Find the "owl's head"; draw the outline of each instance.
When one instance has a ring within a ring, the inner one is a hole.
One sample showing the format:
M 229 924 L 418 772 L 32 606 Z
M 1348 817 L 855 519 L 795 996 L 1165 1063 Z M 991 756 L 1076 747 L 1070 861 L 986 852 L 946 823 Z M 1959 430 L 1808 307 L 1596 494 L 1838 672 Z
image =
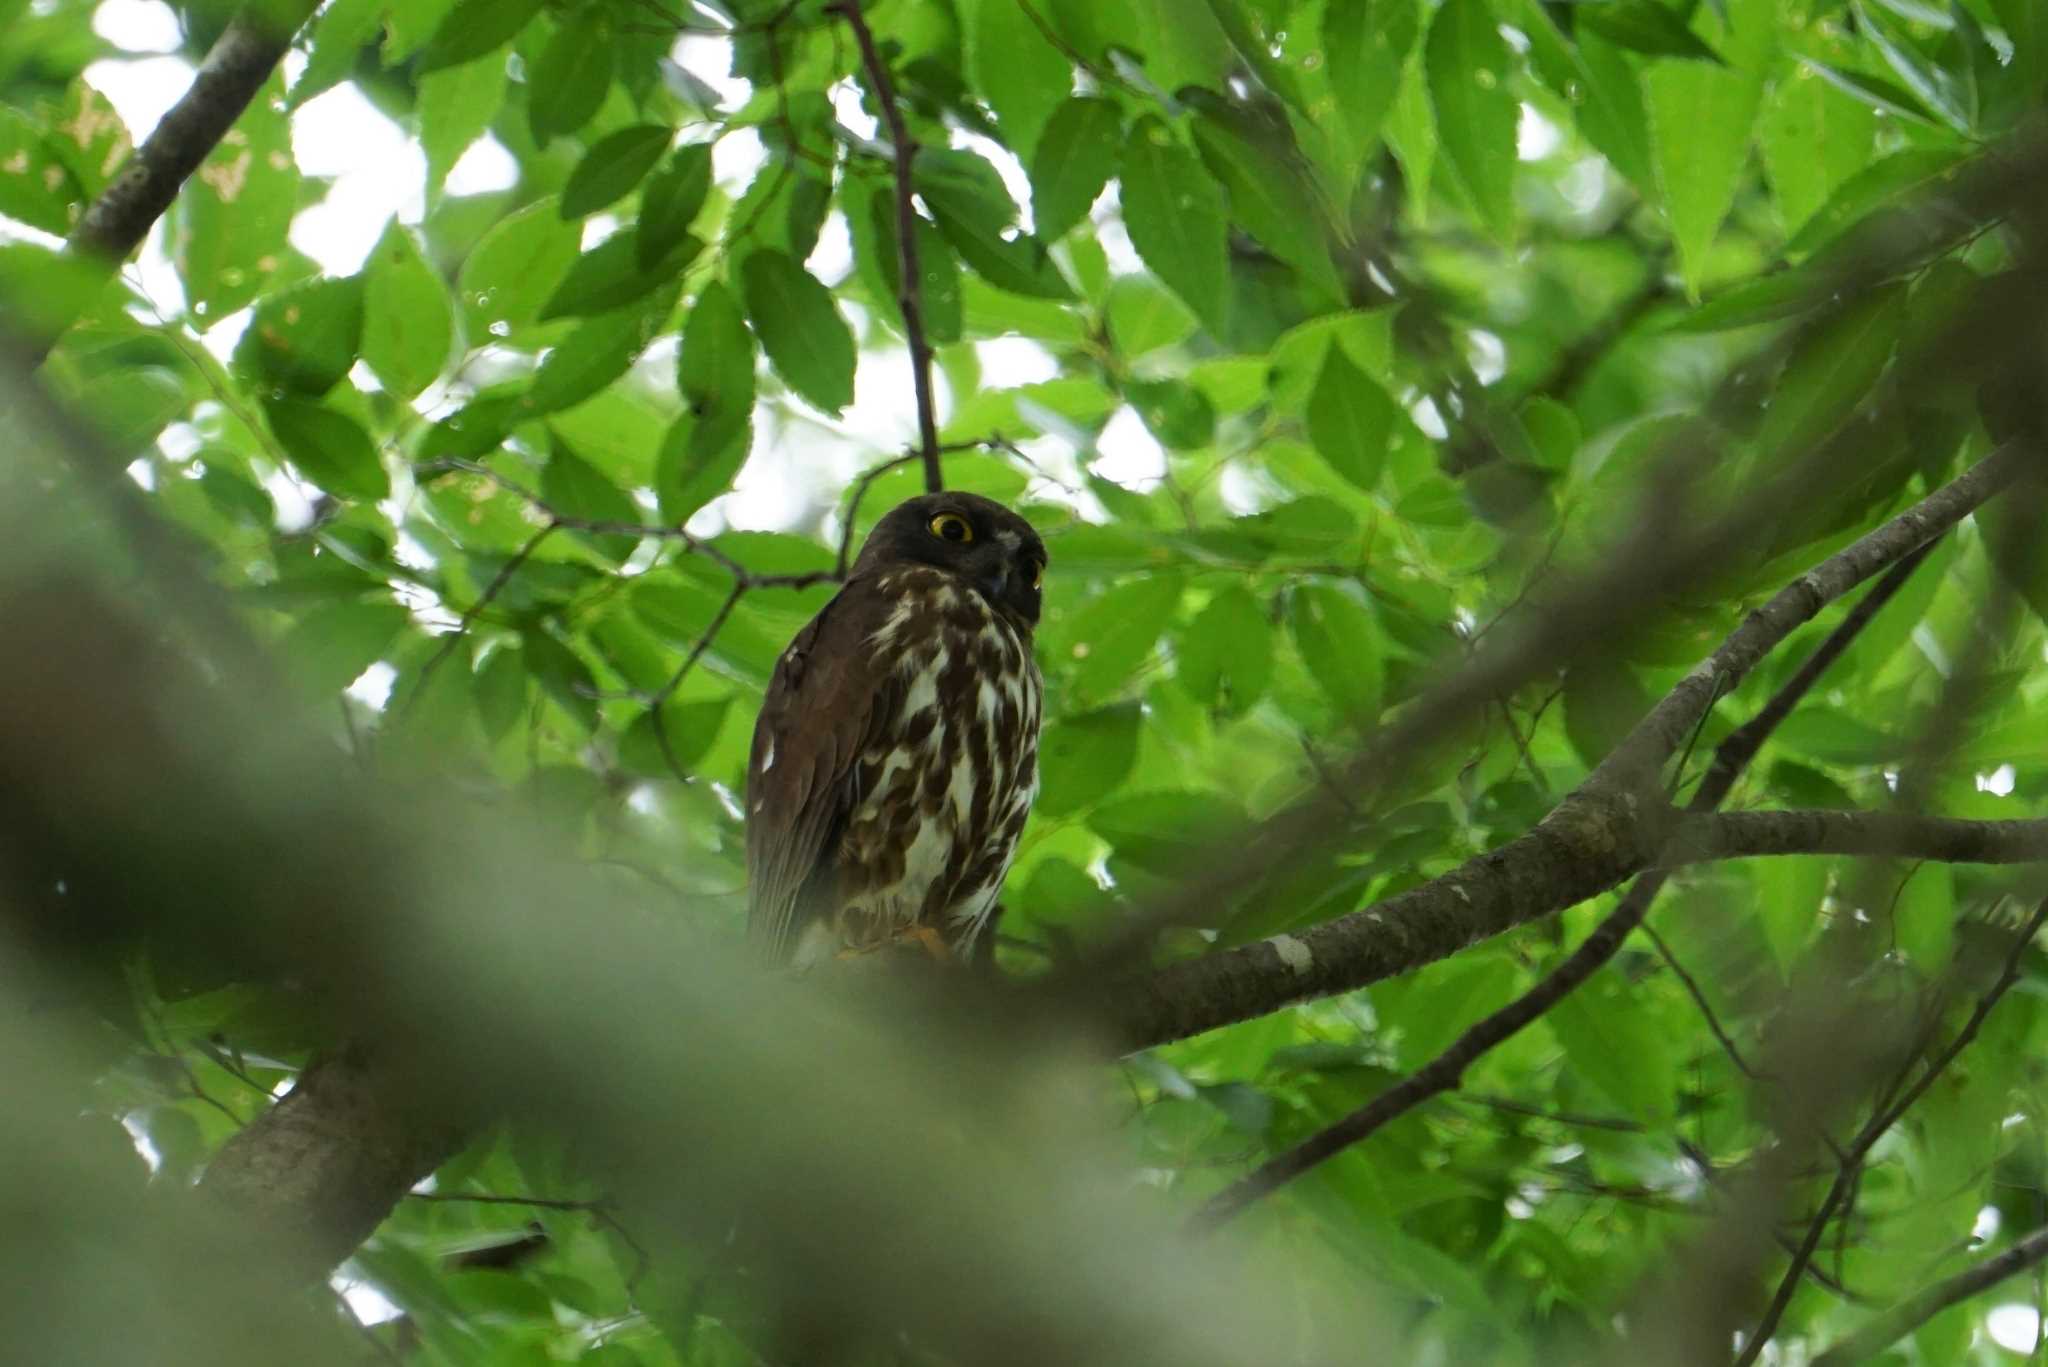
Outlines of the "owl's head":
M 906 563 L 926 564 L 956 575 L 968 582 L 988 603 L 1033 626 L 1040 617 L 1040 582 L 1048 557 L 1040 536 L 1022 517 L 995 501 L 974 494 L 945 492 L 912 498 L 887 513 L 869 533 L 852 572 L 858 576 Z

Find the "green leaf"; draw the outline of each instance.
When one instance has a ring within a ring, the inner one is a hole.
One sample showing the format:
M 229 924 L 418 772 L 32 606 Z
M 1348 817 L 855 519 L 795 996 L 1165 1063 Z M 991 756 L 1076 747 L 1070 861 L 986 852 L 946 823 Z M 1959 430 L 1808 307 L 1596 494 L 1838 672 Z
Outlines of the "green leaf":
M 426 261 L 410 231 L 394 220 L 371 253 L 364 272 L 361 356 L 386 390 L 409 401 L 439 377 L 446 365 L 455 338 L 453 313 L 444 283 L 436 270 Z
M 1786 256 L 1796 258 L 1808 256 L 1842 236 L 1870 214 L 1884 211 L 1916 188 L 1954 168 L 1960 156 L 1953 148 L 1907 148 L 1870 163 L 1843 183 L 1784 248 Z
M 1648 114 L 1659 192 L 1678 250 L 1680 269 L 1690 293 L 1697 297 L 1706 278 L 1710 251 L 1741 184 L 1763 87 L 1763 62 L 1759 53 L 1768 43 L 1773 21 L 1771 8 L 1760 0 L 1745 0 L 1733 17 L 1738 27 L 1722 46 L 1733 66 L 1719 67 L 1697 62 L 1658 63 L 1647 74 Z
M 993 286 L 1029 297 L 1066 300 L 1073 294 L 1051 261 L 1042 240 L 1014 228 L 1018 212 L 994 167 L 974 152 L 943 148 L 926 150 L 915 162 L 914 179 L 938 226 L 964 261 Z
M 469 62 L 506 44 L 543 8 L 546 0 L 457 0 L 421 53 L 419 70 L 428 71 Z
M 1519 109 L 1507 87 L 1510 55 L 1486 0 L 1446 0 L 1430 26 L 1424 57 L 1431 100 L 1446 157 L 1490 231 L 1503 241 L 1512 237 L 1514 225 L 1513 191 Z
M 1892 905 L 1893 926 L 1898 946 L 1922 973 L 1931 979 L 1947 970 L 1954 948 L 1957 908 L 1954 873 L 1949 866 L 1935 862 L 1916 863 L 1904 876 L 1905 880 Z
M 664 125 L 635 125 L 606 135 L 591 147 L 573 169 L 563 190 L 558 212 L 566 219 L 579 218 L 609 205 L 635 188 L 660 160 L 674 138 L 674 130 Z
M 1916 95 L 1883 78 L 1866 73 L 1850 71 L 1810 57 L 1800 57 L 1801 63 L 1843 92 L 1876 110 L 1931 127 L 1938 126 L 1940 120 Z
M 59 237 L 71 231 L 74 206 L 83 205 L 85 195 L 81 184 L 56 151 L 51 135 L 14 109 L 0 108 L 0 213 Z
M 1073 74 L 1067 57 L 1052 45 L 1034 15 L 1015 0 L 968 0 L 963 18 L 969 78 L 994 111 L 1008 147 L 1021 158 L 1029 159 L 1053 111 L 1072 89 Z
M 1815 328 L 1793 351 L 1766 410 L 1757 440 L 1764 452 L 1796 455 L 1826 437 L 1860 408 L 1893 352 L 1905 317 L 1906 286 L 1897 283 L 1865 291 L 1833 317 Z
M 1655 0 L 1613 0 L 1609 3 L 1585 5 L 1577 11 L 1579 24 L 1623 48 L 1648 55 L 1698 59 L 1720 64 L 1721 56 L 1694 35 L 1682 17 Z
M 425 73 L 418 79 L 418 113 L 421 146 L 428 164 L 427 187 L 430 202 L 438 201 L 447 175 L 463 154 L 489 127 L 504 102 L 508 76 L 506 57 L 500 53 Z
M 669 701 L 660 708 L 658 730 L 654 711 L 642 712 L 629 726 L 619 741 L 619 761 L 628 771 L 651 778 L 674 778 L 678 769 L 687 773 L 710 751 L 733 700 L 729 697 L 708 701 Z M 590 1361 L 587 1353 L 581 1361 Z
M 478 341 L 533 322 L 579 256 L 580 226 L 562 221 L 552 200 L 545 198 L 501 219 L 480 239 L 464 261 L 458 276 L 458 289 L 470 337 Z
M 849 196 L 845 208 L 855 240 L 856 257 L 890 322 L 900 327 L 902 316 L 898 285 L 901 269 L 895 198 L 888 189 L 879 188 L 863 197 L 857 193 Z M 935 226 L 919 215 L 914 218 L 921 288 L 919 300 L 927 339 L 938 344 L 958 340 L 964 326 L 959 265 L 951 247 Z
M 1380 386 L 1352 364 L 1341 346 L 1329 346 L 1306 412 L 1309 436 L 1318 453 L 1347 480 L 1368 492 L 1377 486 L 1396 427 L 1403 417 L 1398 407 Z
M 1132 579 L 1113 586 L 1083 603 L 1061 627 L 1054 660 L 1069 671 L 1074 696 L 1083 703 L 1105 701 L 1114 695 L 1151 656 L 1180 598 L 1182 583 L 1178 575 L 1158 574 Z
M 534 63 L 527 86 L 529 93 L 529 123 L 536 143 L 544 146 L 554 137 L 578 131 L 597 114 L 613 81 L 615 44 L 605 10 L 595 6 L 569 14 Z
M 542 630 L 534 629 L 523 633 L 523 654 L 530 672 L 546 694 L 586 730 L 594 727 L 597 717 L 596 682 L 587 664 L 559 640 Z
M 622 229 L 576 259 L 540 311 L 540 322 L 563 316 L 589 316 L 621 308 L 672 282 L 701 251 L 704 243 L 688 233 L 669 253 L 650 265 L 642 265 L 634 229 Z
M 1114 791 L 1129 775 L 1135 765 L 1142 714 L 1136 701 L 1067 716 L 1048 725 L 1039 746 L 1040 792 L 1035 804 L 1038 811 L 1047 816 L 1064 816 L 1082 810 Z
M 253 301 L 268 288 L 285 261 L 289 226 L 297 206 L 299 178 L 286 120 L 281 110 L 281 78 L 274 76 L 182 187 L 170 219 L 170 252 L 184 285 L 189 308 L 202 329 Z
M 1419 33 L 1418 9 L 1413 0 L 1354 0 L 1350 3 L 1326 3 L 1323 12 L 1323 44 L 1328 67 L 1330 85 L 1352 137 L 1364 145 L 1377 137 L 1398 92 L 1402 69 Z
M 741 266 L 742 288 L 747 313 L 773 366 L 794 391 L 821 410 L 837 415 L 852 399 L 856 354 L 852 333 L 835 307 L 830 292 L 795 261 L 779 251 L 763 250 L 750 254 Z
M 1115 103 L 1100 98 L 1082 97 L 1065 100 L 1052 114 L 1036 144 L 1030 167 L 1033 213 L 1038 236 L 1045 241 L 1056 241 L 1082 221 L 1116 169 L 1121 139 L 1121 115 Z
M 1271 677 L 1273 661 L 1272 628 L 1266 611 L 1246 588 L 1234 584 L 1218 593 L 1181 633 L 1175 644 L 1176 674 L 1181 685 L 1197 702 L 1232 717 L 1248 711 L 1265 692 Z
M 745 432 L 756 400 L 755 342 L 737 302 L 724 284 L 715 281 L 706 286 L 693 305 L 678 354 L 678 386 L 689 414 L 704 432 L 703 442 L 713 445 L 726 445 L 734 435 Z
M 365 49 L 375 43 L 391 0 L 330 0 L 311 23 L 308 60 L 289 94 L 288 105 L 293 111 L 315 96 L 350 78 Z
M 559 440 L 553 443 L 550 456 L 542 471 L 541 496 L 557 513 L 586 521 L 640 524 L 640 512 L 631 497 Z M 575 534 L 613 562 L 622 562 L 633 550 L 639 538 L 627 533 L 592 532 L 578 529 Z
M 647 300 L 589 318 L 545 356 L 519 406 L 528 416 L 535 416 L 580 403 L 624 374 L 657 333 L 665 328 L 680 288 L 673 283 L 660 288 Z
M 1644 1004 L 1611 965 L 1553 1007 L 1544 1017 L 1564 1048 L 1570 1067 L 1599 1090 L 1627 1115 L 1655 1126 L 1669 1121 L 1676 1109 L 1677 1072 L 1665 1035 L 1643 1026 Z
M 346 687 L 382 656 L 387 647 L 410 620 L 407 610 L 395 603 L 342 601 L 318 605 L 300 615 L 276 645 L 276 655 L 303 689 L 312 696 L 329 696 Z
M 1616 661 L 1590 658 L 1568 666 L 1563 683 L 1564 718 L 1567 735 L 1581 760 L 1590 768 L 1604 758 L 1649 709 L 1653 701 L 1630 669 Z
M 1225 842 L 1243 837 L 1244 812 L 1223 795 L 1193 792 L 1149 792 L 1118 797 L 1095 808 L 1087 824 L 1114 847 L 1119 858 L 1150 873 L 1169 879 L 1183 878 L 1189 869 L 1213 864 Z
M 110 100 L 81 76 L 68 82 L 59 111 L 50 121 L 49 151 L 65 164 L 87 200 L 97 198 L 125 162 L 134 145 L 126 125 Z M 251 121 L 252 129 L 266 121 L 259 113 Z M 210 157 L 199 174 L 215 163 Z M 245 138 L 251 130 L 240 129 Z
M 1151 276 L 1140 274 L 1118 276 L 1110 286 L 1106 311 L 1111 336 L 1122 359 L 1128 361 L 1187 341 L 1200 327 L 1200 320 L 1180 299 Z M 1259 388 L 1263 388 L 1263 375 L 1259 375 Z
M 1290 267 L 1316 292 L 1333 302 L 1343 297 L 1343 288 L 1331 260 L 1328 210 L 1286 123 L 1262 119 L 1225 101 L 1202 99 L 1199 116 L 1191 126 L 1194 140 L 1203 162 L 1228 195 L 1231 222 L 1243 228 Z
M 1121 192 L 1123 216 L 1131 241 L 1148 268 L 1179 295 L 1217 333 L 1225 329 L 1229 285 L 1228 232 L 1222 192 L 1197 158 L 1183 147 L 1162 122 L 1149 116 L 1134 127 L 1123 151 Z
M 370 435 L 353 419 L 329 407 L 305 399 L 275 398 L 264 405 L 271 432 L 292 462 L 315 484 L 336 496 L 364 501 L 380 500 L 389 494 L 389 480 Z
M 641 265 L 652 265 L 682 241 L 706 202 L 711 185 L 711 146 L 699 143 L 678 148 L 666 166 L 649 180 L 642 194 L 635 243 Z
M 357 358 L 363 323 L 364 282 L 360 275 L 338 279 L 324 277 L 291 286 L 260 299 L 233 355 L 235 366 L 258 385 L 296 391 L 314 397 L 324 394 L 348 372 Z
M 1126 394 L 1145 425 L 1162 444 L 1172 450 L 1193 450 L 1209 445 L 1215 435 L 1215 413 L 1206 396 L 1199 390 L 1183 381 L 1173 380 L 1148 381 L 1132 380 L 1126 386 Z
M 1342 589 L 1330 585 L 1306 584 L 1294 590 L 1290 607 L 1290 625 L 1297 649 L 1309 672 L 1346 722 L 1363 727 L 1375 723 L 1382 707 L 1385 685 L 1383 651 L 1378 630 L 1370 613 Z

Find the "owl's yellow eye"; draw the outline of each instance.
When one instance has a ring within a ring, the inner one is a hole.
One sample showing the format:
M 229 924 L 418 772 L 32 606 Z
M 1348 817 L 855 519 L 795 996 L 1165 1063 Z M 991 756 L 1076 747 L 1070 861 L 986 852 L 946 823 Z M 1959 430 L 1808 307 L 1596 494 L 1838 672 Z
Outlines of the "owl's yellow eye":
M 932 533 L 942 539 L 958 544 L 965 544 L 973 541 L 973 533 L 970 525 L 965 518 L 956 513 L 946 512 L 934 516 L 928 525 Z
M 1032 591 L 1040 590 L 1045 566 L 1042 561 L 1034 566 L 1031 582 Z

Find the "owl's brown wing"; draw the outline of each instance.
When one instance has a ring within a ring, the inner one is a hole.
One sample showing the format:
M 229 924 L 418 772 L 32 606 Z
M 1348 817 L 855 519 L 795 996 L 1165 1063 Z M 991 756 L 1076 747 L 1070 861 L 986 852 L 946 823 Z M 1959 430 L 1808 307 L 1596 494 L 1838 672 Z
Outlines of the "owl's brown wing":
M 870 581 L 855 580 L 842 589 L 794 639 L 775 667 L 754 732 L 746 793 L 750 939 L 775 961 L 787 961 L 808 921 L 827 912 L 837 887 L 832 853 L 848 813 L 859 799 L 857 761 L 893 692 L 890 667 L 877 659 L 868 641 L 886 620 L 891 603 Z

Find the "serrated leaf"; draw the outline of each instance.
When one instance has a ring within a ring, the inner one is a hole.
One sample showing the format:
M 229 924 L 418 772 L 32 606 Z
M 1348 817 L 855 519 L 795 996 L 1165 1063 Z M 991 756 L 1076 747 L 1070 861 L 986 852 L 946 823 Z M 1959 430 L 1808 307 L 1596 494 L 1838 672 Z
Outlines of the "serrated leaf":
M 289 92 L 288 105 L 294 110 L 315 96 L 349 79 L 365 49 L 375 43 L 391 0 L 330 0 L 311 23 L 307 63 Z
M 494 53 L 463 63 L 429 71 L 419 77 L 417 103 L 421 147 L 426 156 L 429 201 L 438 201 L 447 176 L 464 152 L 487 130 L 503 104 L 508 80 L 508 65 L 504 53 Z
M 59 237 L 70 232 L 75 207 L 84 204 L 85 193 L 77 178 L 57 154 L 45 130 L 14 109 L 0 108 L 0 213 Z
M 1308 671 L 1345 721 L 1361 727 L 1374 724 L 1382 707 L 1385 687 L 1383 653 L 1378 629 L 1368 611 L 1341 589 L 1329 585 L 1309 584 L 1295 589 L 1290 607 L 1290 625 L 1297 648 Z
M 1402 413 L 1389 395 L 1351 362 L 1341 345 L 1328 347 L 1317 382 L 1307 402 L 1306 419 L 1311 441 L 1317 451 L 1346 480 L 1369 491 L 1377 487 L 1397 425 L 1402 421 Z
M 672 282 L 703 248 L 703 242 L 689 234 L 653 265 L 642 265 L 634 229 L 626 229 L 616 233 L 576 259 L 540 311 L 540 322 L 559 317 L 596 315 L 624 307 Z
M 1132 702 L 1061 718 L 1046 727 L 1039 747 L 1040 791 L 1035 808 L 1045 815 L 1062 816 L 1081 810 L 1113 792 L 1128 777 L 1135 763 L 1142 715 L 1138 703 Z
M 544 357 L 526 393 L 518 401 L 520 410 L 532 417 L 579 403 L 622 376 L 667 322 L 680 288 L 673 282 L 661 287 L 647 300 L 589 318 Z
M 469 62 L 510 42 L 544 6 L 546 0 L 459 0 L 449 9 L 420 54 L 419 70 L 428 71 Z
M 595 6 L 575 12 L 566 17 L 535 61 L 527 85 L 529 122 L 535 141 L 544 147 L 553 137 L 578 131 L 597 113 L 613 81 L 615 44 L 605 10 Z
M 1228 229 L 1222 192 L 1198 158 L 1181 146 L 1161 120 L 1148 117 L 1134 127 L 1123 151 L 1121 193 L 1124 221 L 1132 243 L 1149 269 L 1180 296 L 1217 333 L 1225 329 L 1229 284 Z
M 1578 23 L 1621 47 L 1647 55 L 1696 59 L 1722 64 L 1721 56 L 1695 35 L 1678 13 L 1653 0 L 1613 0 L 1609 3 L 1585 5 L 1577 11 Z
M 657 164 L 675 136 L 672 127 L 651 124 L 628 127 L 609 134 L 590 147 L 571 172 L 562 194 L 558 212 L 566 219 L 583 217 L 612 203 L 634 189 Z
M 762 250 L 750 254 L 741 266 L 742 290 L 748 316 L 774 368 L 797 394 L 825 412 L 836 414 L 852 401 L 856 352 L 851 331 L 835 307 L 829 291 L 790 257 L 778 251 Z
M 364 501 L 380 500 L 389 494 L 389 480 L 371 437 L 355 420 L 331 408 L 305 399 L 275 398 L 264 405 L 271 431 L 290 460 L 315 484 L 337 496 Z
M 362 332 L 364 285 L 361 275 L 342 278 L 317 278 L 268 295 L 259 302 L 233 353 L 235 366 L 259 385 L 296 391 L 316 397 L 330 390 L 350 369 L 357 358 Z
M 1364 145 L 1376 138 L 1399 89 L 1401 71 L 1419 33 L 1418 9 L 1413 0 L 1355 0 L 1351 3 L 1326 3 L 1323 13 L 1323 42 L 1331 87 L 1352 137 Z
M 643 191 L 636 226 L 636 248 L 641 265 L 651 265 L 682 241 L 706 202 L 711 184 L 711 148 L 709 144 L 689 144 L 677 149 L 666 166 L 649 179 Z
M 584 521 L 635 524 L 642 520 L 633 499 L 562 442 L 556 441 L 542 470 L 541 496 L 555 512 Z M 623 561 L 633 550 L 638 540 L 633 534 L 577 530 L 576 535 L 615 563 Z
M 1264 693 L 1270 680 L 1273 660 L 1272 627 L 1265 610 L 1246 588 L 1234 585 L 1219 592 L 1185 628 L 1175 644 L 1176 675 L 1182 687 L 1199 703 L 1233 717 L 1248 711 Z
M 375 662 L 410 620 L 407 611 L 396 603 L 343 601 L 317 605 L 302 613 L 278 642 L 275 652 L 290 674 L 310 695 L 330 695 L 344 688 Z
M 1940 120 L 1917 96 L 1884 78 L 1866 73 L 1850 71 L 1815 58 L 1802 56 L 1800 60 L 1806 67 L 1845 93 L 1879 111 L 1931 127 L 1939 126 Z
M 87 200 L 96 199 L 129 157 L 134 145 L 128 129 L 111 101 L 82 77 L 73 78 L 66 86 L 62 103 L 50 123 L 49 151 L 67 167 Z M 211 157 L 201 170 L 213 164 Z
M 1083 702 L 1103 701 L 1114 695 L 1152 654 L 1180 598 L 1182 582 L 1176 574 L 1158 574 L 1136 578 L 1113 586 L 1078 607 L 1058 633 L 1054 664 L 1069 671 L 1074 695 Z
M 579 256 L 580 226 L 562 221 L 551 198 L 544 198 L 500 220 L 478 241 L 465 260 L 458 275 L 458 292 L 464 309 L 469 335 L 478 341 L 533 322 Z
M 1052 114 L 1038 140 L 1030 164 L 1033 214 L 1039 238 L 1054 242 L 1083 220 L 1116 168 L 1121 139 L 1121 115 L 1114 103 L 1100 98 L 1086 97 L 1065 100 Z
M 1431 23 L 1424 50 L 1424 68 L 1445 156 L 1492 234 L 1503 240 L 1512 237 L 1514 224 L 1513 189 L 1519 109 L 1507 88 L 1509 53 L 1486 0 L 1447 0 Z
M 1209 445 L 1215 434 L 1215 414 L 1205 394 L 1183 381 L 1173 380 L 1148 381 L 1134 380 L 1126 384 L 1126 394 L 1145 425 L 1160 442 L 1170 450 L 1193 450 Z
M 274 75 L 182 188 L 170 219 L 170 251 L 186 291 L 189 308 L 202 329 L 249 303 L 266 290 L 285 261 L 289 226 L 296 210 L 299 179 L 287 122 L 281 110 L 281 78 Z
M 1052 45 L 1039 22 L 1016 0 L 969 0 L 963 20 L 969 74 L 975 88 L 993 110 L 1010 149 L 1028 160 L 1054 109 L 1072 88 L 1073 74 L 1068 58 Z
M 454 318 L 446 288 L 438 272 L 426 261 L 410 231 L 394 219 L 370 255 L 364 270 L 361 356 L 386 390 L 405 400 L 413 399 L 438 377 L 446 365 L 454 342 Z
M 1802 452 L 1831 433 L 1861 406 L 1893 352 L 1904 320 L 1906 293 L 1903 283 L 1868 290 L 1804 338 L 1791 354 L 1767 408 L 1757 439 L 1761 450 L 1788 455 Z
M 1029 297 L 1064 300 L 1071 298 L 1071 290 L 1054 266 L 1042 240 L 1014 228 L 1018 212 L 994 167 L 976 153 L 955 149 L 928 149 L 915 161 L 915 183 L 940 228 L 964 261 L 993 286 Z

